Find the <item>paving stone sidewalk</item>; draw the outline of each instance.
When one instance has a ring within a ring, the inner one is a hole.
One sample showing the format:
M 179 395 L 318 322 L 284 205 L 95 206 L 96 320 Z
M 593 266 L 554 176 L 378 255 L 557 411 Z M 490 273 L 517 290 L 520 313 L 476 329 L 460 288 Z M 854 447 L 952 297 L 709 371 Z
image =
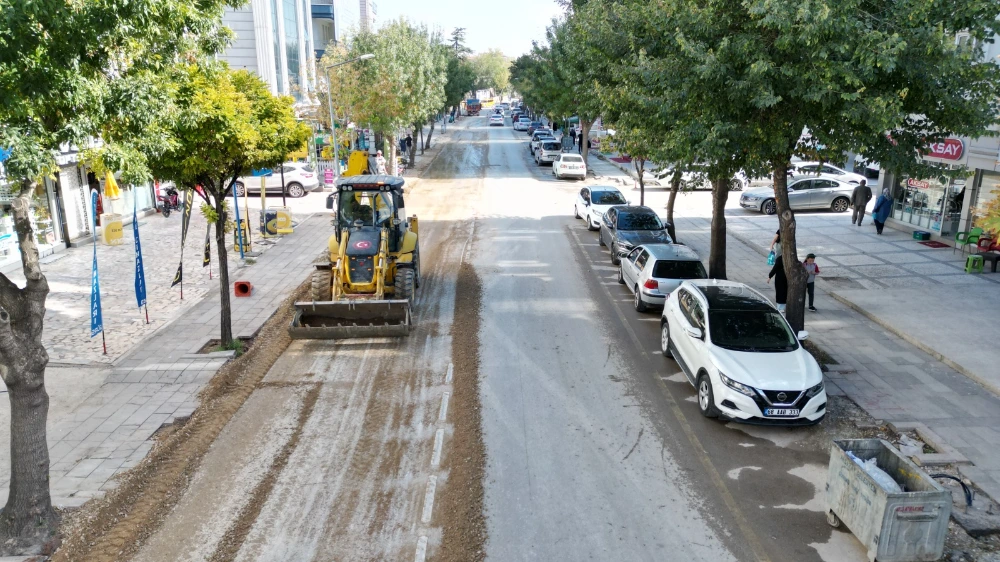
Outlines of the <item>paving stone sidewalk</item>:
M 197 394 L 227 360 L 228 354 L 195 354 L 203 345 L 219 333 L 219 299 L 217 291 L 209 291 L 174 320 L 120 359 L 99 388 L 71 412 L 53 412 L 48 426 L 53 502 L 63 507 L 80 505 L 114 486 L 114 475 L 139 463 L 152 447 L 151 435 L 163 425 L 191 414 L 197 406 Z M 230 280 L 249 280 L 255 288 L 252 297 L 232 299 L 234 335 L 251 337 L 272 314 L 280 302 L 308 276 L 311 263 L 320 252 L 331 228 L 324 214 L 301 217 L 294 233 L 285 237 L 257 258 L 256 264 L 232 270 Z M 6 497 L 8 474 L 4 474 L 0 482 L 0 501 Z
M 838 285 L 817 283 L 817 313 L 807 312 L 806 326 L 811 338 L 840 364 L 841 372 L 827 372 L 828 392 L 847 395 L 875 418 L 891 422 L 921 422 L 975 464 L 961 470 L 993 498 L 1000 498 L 1000 397 L 892 332 L 829 295 Z M 727 222 L 730 232 L 727 243 L 727 272 L 730 279 L 748 283 L 772 299 L 775 291 L 766 281 L 769 269 L 764 252 L 775 230 L 761 243 L 756 242 L 763 234 L 752 234 L 753 246 L 733 235 L 746 227 L 741 220 L 730 217 Z M 710 218 L 677 218 L 678 239 L 708 258 Z M 824 275 L 849 277 L 846 255 L 857 255 L 857 251 L 835 253 L 833 248 L 825 247 L 822 261 L 832 266 L 835 259 L 838 265 L 822 269 Z M 885 280 L 894 276 L 870 276 L 876 270 L 863 269 L 858 282 L 868 279 L 880 284 L 875 290 L 888 292 L 894 290 Z M 847 244 L 858 246 L 863 233 L 830 233 Z M 804 236 L 798 250 L 801 255 L 829 239 L 815 240 L 812 247 Z M 927 324 L 955 322 L 957 318 L 938 318 L 927 316 L 920 323 Z M 905 263 L 938 263 L 937 259 L 918 260 L 927 252 L 913 250 L 918 257 Z M 981 347 L 977 353 L 987 356 L 992 353 L 990 347 Z M 983 280 L 993 292 L 997 286 Z M 828 220 L 843 219 L 843 215 L 834 215 Z M 900 243 L 891 237 L 892 242 L 876 242 L 884 244 Z M 898 253 L 886 251 L 883 256 Z

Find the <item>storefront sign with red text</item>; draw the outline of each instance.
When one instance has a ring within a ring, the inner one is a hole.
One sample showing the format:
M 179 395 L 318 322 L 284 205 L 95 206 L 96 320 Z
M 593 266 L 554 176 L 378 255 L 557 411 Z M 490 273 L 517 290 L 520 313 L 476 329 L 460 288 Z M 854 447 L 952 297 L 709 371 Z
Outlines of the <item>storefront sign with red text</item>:
M 941 142 L 933 143 L 929 145 L 930 153 L 925 155 L 930 157 L 947 160 L 957 161 L 961 159 L 964 153 L 964 144 L 960 139 L 948 138 Z

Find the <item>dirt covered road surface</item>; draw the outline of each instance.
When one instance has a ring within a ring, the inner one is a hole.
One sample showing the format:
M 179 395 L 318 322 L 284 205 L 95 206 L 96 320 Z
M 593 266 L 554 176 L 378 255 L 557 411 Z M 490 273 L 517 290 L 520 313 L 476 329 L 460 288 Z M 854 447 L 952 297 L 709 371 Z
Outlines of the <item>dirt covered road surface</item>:
M 825 471 L 833 423 L 807 429 L 757 428 L 704 419 L 698 414 L 693 391 L 676 364 L 660 355 L 657 315 L 634 312 L 629 291 L 618 284 L 606 250 L 572 213 L 573 199 L 584 183 L 554 180 L 549 167 L 536 166 L 527 149 L 527 136 L 474 117 L 461 122 L 421 178 L 406 193 L 407 212 L 419 216 L 423 284 L 416 294 L 414 328 L 408 338 L 282 342 L 282 350 L 196 464 L 174 481 L 173 493 L 118 559 L 151 562 L 435 560 L 448 562 L 625 560 L 861 562 L 865 551 L 850 534 L 828 528 L 823 511 Z

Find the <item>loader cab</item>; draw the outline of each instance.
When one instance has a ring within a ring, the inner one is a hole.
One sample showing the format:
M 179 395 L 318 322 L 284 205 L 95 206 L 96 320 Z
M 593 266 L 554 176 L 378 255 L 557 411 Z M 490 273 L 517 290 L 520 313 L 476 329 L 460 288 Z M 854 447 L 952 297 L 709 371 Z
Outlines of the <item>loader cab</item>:
M 343 231 L 356 232 L 366 231 L 375 232 L 387 227 L 389 234 L 389 252 L 397 252 L 406 229 L 403 193 L 404 178 L 392 176 L 352 176 L 339 179 L 336 183 L 335 191 L 327 196 L 327 208 L 336 211 L 336 225 L 335 234 L 339 242 Z

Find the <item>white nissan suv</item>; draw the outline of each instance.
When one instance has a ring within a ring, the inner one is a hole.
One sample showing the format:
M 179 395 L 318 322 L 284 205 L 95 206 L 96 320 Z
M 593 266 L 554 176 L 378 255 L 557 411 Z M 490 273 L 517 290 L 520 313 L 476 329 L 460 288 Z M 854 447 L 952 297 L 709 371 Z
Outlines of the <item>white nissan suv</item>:
M 785 319 L 763 295 L 742 283 L 714 280 L 687 280 L 666 299 L 661 319 L 661 349 L 665 357 L 674 357 L 687 378 L 697 390 L 697 399 L 700 411 L 705 417 L 722 417 L 749 423 L 776 425 L 811 425 L 820 422 L 826 414 L 827 399 L 821 369 L 813 357 L 798 343 L 809 335 L 803 331 L 796 336 Z

